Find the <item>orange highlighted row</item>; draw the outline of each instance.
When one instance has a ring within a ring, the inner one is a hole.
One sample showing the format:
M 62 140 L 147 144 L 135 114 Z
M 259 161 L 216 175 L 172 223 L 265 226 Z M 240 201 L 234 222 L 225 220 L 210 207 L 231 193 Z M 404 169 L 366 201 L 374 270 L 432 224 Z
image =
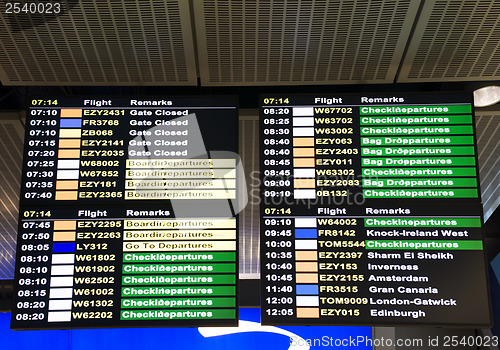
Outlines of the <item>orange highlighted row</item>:
M 296 272 L 318 272 L 318 264 L 315 262 L 296 262 Z
M 315 165 L 315 159 L 313 158 L 294 158 L 293 161 L 293 166 L 296 167 L 314 167 Z
M 294 179 L 294 188 L 315 188 L 315 179 Z
M 313 148 L 293 148 L 293 157 L 314 157 L 315 151 L 315 149 Z
M 59 141 L 59 145 L 58 158 L 65 159 L 75 159 L 80 158 L 80 152 L 81 140 L 80 138 L 66 139 L 61 138 Z
M 72 231 L 55 231 L 53 234 L 53 241 L 58 242 L 62 242 L 75 241 L 76 237 L 76 232 Z
M 80 148 L 81 144 L 81 139 L 77 138 L 78 139 L 60 139 L 59 142 L 59 148 Z
M 77 200 L 78 198 L 78 191 L 56 191 L 55 194 L 55 200 Z
M 80 149 L 59 149 L 58 154 L 58 158 L 71 158 L 78 159 L 80 156 Z
M 295 253 L 295 257 L 297 261 L 317 261 L 318 259 L 317 251 L 296 251 Z
M 316 273 L 297 273 L 296 276 L 296 283 L 318 283 L 318 274 Z
M 78 190 L 79 182 L 76 180 L 58 180 L 57 182 L 56 180 L 56 185 L 55 200 L 77 200 L 78 198 L 78 191 L 67 191 L 70 190 Z
M 72 220 L 64 221 L 60 220 L 58 221 L 54 221 L 54 230 L 76 230 L 77 225 L 77 221 L 76 220 Z
M 82 111 L 82 109 L 61 109 L 60 113 L 60 117 L 63 118 L 81 118 L 83 114 Z
M 297 308 L 296 310 L 297 318 L 319 318 L 319 308 Z
M 314 138 L 312 137 L 309 137 L 305 138 L 293 138 L 293 146 L 296 147 L 307 147 L 314 146 Z
M 77 190 L 79 185 L 78 180 L 60 180 L 56 181 L 56 190 Z

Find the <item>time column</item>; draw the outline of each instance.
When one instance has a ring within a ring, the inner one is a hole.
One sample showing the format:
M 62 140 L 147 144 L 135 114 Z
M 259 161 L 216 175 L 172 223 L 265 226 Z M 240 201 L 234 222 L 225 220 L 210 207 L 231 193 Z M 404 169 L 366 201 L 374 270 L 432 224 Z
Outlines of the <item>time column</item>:
M 292 108 L 286 105 L 275 105 L 276 103 L 283 102 L 288 103 L 288 99 L 264 98 L 264 105 L 261 109 L 261 129 L 263 134 L 261 141 L 261 164 L 265 205 L 283 204 L 282 201 L 293 200 L 293 172 L 292 117 L 291 119 Z
M 16 269 L 16 294 L 12 317 L 17 323 L 22 323 L 26 322 L 31 323 L 45 322 L 47 318 L 49 299 L 52 232 L 52 222 L 50 218 L 52 214 L 50 210 L 22 210 L 20 215 Z
M 27 203 L 47 199 L 54 199 L 56 183 L 58 151 L 60 111 L 56 106 L 57 100 L 33 100 L 30 109 L 29 108 L 26 129 L 25 153 L 24 157 L 25 175 L 21 190 L 21 203 Z
M 294 248 L 292 208 L 295 202 L 294 193 L 294 156 L 293 129 L 294 125 L 292 115 L 293 107 L 289 105 L 289 99 L 284 97 L 265 97 L 262 101 L 260 118 L 261 122 L 261 170 L 262 186 L 261 195 L 262 199 L 261 208 L 261 274 L 263 283 L 262 306 L 263 314 L 270 319 L 279 319 L 293 316 L 295 312 L 295 296 L 294 289 L 295 283 Z

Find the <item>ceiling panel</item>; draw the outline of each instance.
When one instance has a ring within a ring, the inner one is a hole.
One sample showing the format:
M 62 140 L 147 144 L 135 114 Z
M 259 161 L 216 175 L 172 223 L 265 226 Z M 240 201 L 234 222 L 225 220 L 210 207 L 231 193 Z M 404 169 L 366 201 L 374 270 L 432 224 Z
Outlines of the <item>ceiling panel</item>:
M 64 8 L 60 14 L 42 15 L 0 13 L 0 79 L 3 85 L 197 85 L 197 78 L 191 18 L 188 0 L 95 0 L 81 1 L 67 0 L 61 2 Z
M 268 1 L 214 0 L 193 0 L 198 48 L 198 54 L 201 84 L 208 86 L 256 85 L 352 84 L 365 83 L 392 83 L 394 79 L 420 4 L 420 0 L 364 0 L 336 1 L 322 0 L 304 1 L 272 0 Z
M 500 79 L 500 1 L 482 0 L 426 0 L 411 40 L 397 82 L 417 82 L 472 81 L 495 80 Z

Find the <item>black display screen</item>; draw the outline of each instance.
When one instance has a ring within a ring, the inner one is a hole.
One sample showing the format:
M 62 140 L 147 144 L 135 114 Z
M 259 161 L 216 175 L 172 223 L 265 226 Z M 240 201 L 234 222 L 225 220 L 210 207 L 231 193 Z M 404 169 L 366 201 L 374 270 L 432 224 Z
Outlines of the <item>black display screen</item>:
M 478 181 L 472 97 L 466 94 L 323 95 L 261 95 L 260 122 L 261 186 L 261 238 L 262 324 L 451 325 L 488 326 L 491 322 L 488 289 L 482 231 L 482 211 Z
M 26 132 L 15 279 L 15 302 L 12 314 L 12 329 L 156 326 L 237 325 L 237 258 L 238 220 L 231 208 L 237 197 L 237 101 L 231 97 L 167 97 L 154 98 L 32 98 L 29 102 Z

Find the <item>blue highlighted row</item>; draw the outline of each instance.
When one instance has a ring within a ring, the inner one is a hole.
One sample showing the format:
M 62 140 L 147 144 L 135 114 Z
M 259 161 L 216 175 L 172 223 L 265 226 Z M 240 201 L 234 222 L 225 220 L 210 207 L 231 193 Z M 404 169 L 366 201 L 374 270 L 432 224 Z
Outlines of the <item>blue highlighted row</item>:
M 61 119 L 60 122 L 60 127 L 63 128 L 81 128 L 82 126 L 82 119 Z
M 75 243 L 53 243 L 52 253 L 66 253 L 75 252 Z
M 317 238 L 317 230 L 315 229 L 295 229 L 295 238 Z
M 318 295 L 319 293 L 318 285 L 309 285 L 306 284 L 302 285 L 296 285 L 296 294 L 299 295 Z

